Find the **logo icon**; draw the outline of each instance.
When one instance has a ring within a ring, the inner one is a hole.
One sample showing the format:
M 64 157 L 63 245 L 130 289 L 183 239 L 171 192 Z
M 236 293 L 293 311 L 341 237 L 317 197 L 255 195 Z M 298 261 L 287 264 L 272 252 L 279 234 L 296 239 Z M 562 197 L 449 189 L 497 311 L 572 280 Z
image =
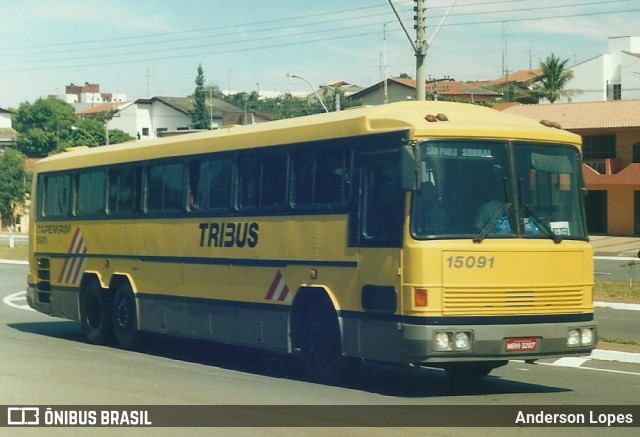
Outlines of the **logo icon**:
M 7 412 L 7 424 L 11 426 L 16 425 L 39 425 L 39 414 L 40 412 L 38 407 L 8 407 Z

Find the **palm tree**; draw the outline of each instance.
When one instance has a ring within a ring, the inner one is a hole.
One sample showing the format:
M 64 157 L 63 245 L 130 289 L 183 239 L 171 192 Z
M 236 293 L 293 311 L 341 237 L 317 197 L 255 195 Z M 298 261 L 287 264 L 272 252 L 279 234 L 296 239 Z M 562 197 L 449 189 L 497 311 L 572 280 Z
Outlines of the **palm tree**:
M 546 98 L 550 103 L 554 103 L 559 97 L 569 97 L 582 92 L 579 90 L 564 90 L 565 87 L 574 75 L 573 71 L 565 69 L 569 59 L 560 60 L 553 53 L 544 60 L 539 63 L 542 70 L 541 78 L 533 93 L 537 98 Z

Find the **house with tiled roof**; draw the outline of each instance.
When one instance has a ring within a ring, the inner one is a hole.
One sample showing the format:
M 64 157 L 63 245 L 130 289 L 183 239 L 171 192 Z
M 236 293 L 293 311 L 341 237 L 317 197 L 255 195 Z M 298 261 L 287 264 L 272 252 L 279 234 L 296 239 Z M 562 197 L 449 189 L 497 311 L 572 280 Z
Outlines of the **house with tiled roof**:
M 114 110 L 118 111 L 108 122 L 108 130 L 119 129 L 138 139 L 150 139 L 159 137 L 191 132 L 192 127 L 191 113 L 194 107 L 193 99 L 180 97 L 156 97 L 149 99 L 139 99 L 132 102 L 104 104 L 78 112 L 77 115 L 89 117 Z M 272 120 L 269 116 L 257 113 L 248 113 L 219 99 L 206 99 L 206 105 L 210 112 L 212 129 L 230 125 L 249 124 Z
M 511 100 L 522 103 L 538 103 L 538 99 L 531 96 L 532 87 L 534 83 L 540 80 L 542 73 L 542 69 L 536 69 L 532 70 L 522 70 L 510 73 L 495 80 L 475 82 L 473 84 L 482 88 L 494 91 L 504 96 L 509 96 Z
M 521 84 L 526 86 L 530 86 L 539 80 L 542 74 L 542 69 L 534 69 L 532 70 L 522 70 L 513 72 L 494 80 L 474 82 L 474 84 L 480 87 L 490 87 L 513 83 L 516 84 Z
M 588 192 L 586 199 L 587 223 L 589 232 L 593 234 L 629 235 L 640 235 L 640 100 L 610 101 L 560 104 L 520 105 L 507 108 L 503 111 L 537 120 L 548 120 L 556 122 L 564 129 L 580 135 L 583 141 L 583 172 Z
M 355 100 L 359 100 L 368 105 L 377 105 L 394 102 L 410 100 L 416 98 L 416 81 L 412 79 L 396 78 L 390 78 L 371 86 L 351 95 L 350 99 Z M 428 81 L 426 84 L 426 92 L 435 99 L 452 100 L 474 102 L 494 102 L 502 96 L 498 93 L 484 89 L 469 83 L 462 83 L 447 79 L 448 80 Z

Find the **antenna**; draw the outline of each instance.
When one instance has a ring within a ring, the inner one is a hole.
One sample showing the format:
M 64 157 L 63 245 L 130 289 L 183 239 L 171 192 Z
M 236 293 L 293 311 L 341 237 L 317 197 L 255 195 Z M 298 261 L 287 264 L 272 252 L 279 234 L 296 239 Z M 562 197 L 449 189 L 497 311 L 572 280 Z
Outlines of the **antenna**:
M 388 103 L 388 94 L 387 71 L 386 47 L 386 27 L 387 23 L 385 22 L 383 25 L 383 39 L 382 60 L 382 64 L 381 69 L 382 67 L 383 85 L 383 103 L 386 104 Z
M 508 32 L 506 28 L 506 24 L 504 21 L 502 24 L 502 45 L 503 43 L 502 52 L 502 76 L 505 77 L 509 74 L 508 63 Z
M 150 68 L 152 67 L 147 67 L 146 70 L 146 75 L 144 76 L 146 79 L 146 97 L 149 98 L 149 92 L 150 82 L 150 78 L 153 77 L 150 73 Z

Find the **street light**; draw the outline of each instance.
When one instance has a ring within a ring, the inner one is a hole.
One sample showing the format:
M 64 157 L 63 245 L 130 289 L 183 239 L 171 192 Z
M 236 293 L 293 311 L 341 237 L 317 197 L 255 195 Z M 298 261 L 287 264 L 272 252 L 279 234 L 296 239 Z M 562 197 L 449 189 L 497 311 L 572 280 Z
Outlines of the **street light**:
M 71 126 L 71 130 L 74 131 L 80 131 L 85 133 L 94 143 L 98 148 L 100 145 L 90 133 L 86 130 L 75 126 Z
M 288 73 L 286 76 L 288 77 L 300 79 L 306 82 L 315 94 L 327 114 L 329 112 L 323 101 L 320 97 L 315 88 L 308 80 L 303 77 Z

